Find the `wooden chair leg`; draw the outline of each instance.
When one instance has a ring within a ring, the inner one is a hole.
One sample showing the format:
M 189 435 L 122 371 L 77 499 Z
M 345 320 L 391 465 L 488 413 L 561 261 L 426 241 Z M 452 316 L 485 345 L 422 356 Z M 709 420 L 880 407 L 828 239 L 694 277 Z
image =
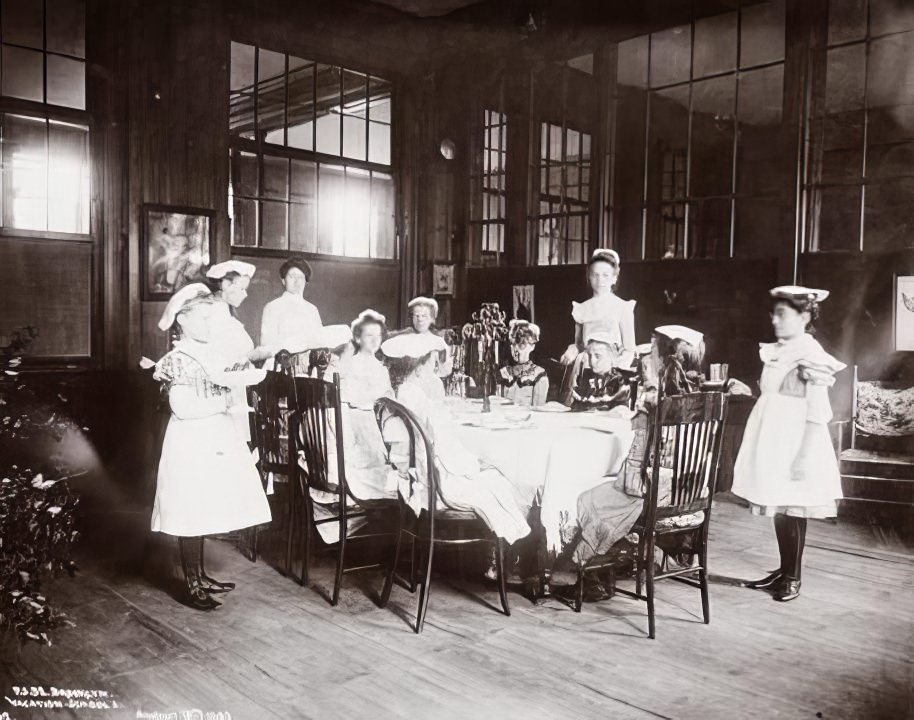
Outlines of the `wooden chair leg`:
M 704 545 L 699 555 L 700 564 L 699 579 L 701 594 L 703 616 L 705 625 L 710 623 L 710 614 L 709 591 L 707 565 L 707 549 Z
M 344 566 L 346 542 L 347 538 L 348 524 L 344 514 L 339 524 L 339 536 L 337 558 L 336 568 L 333 592 L 331 600 L 331 605 L 336 606 L 338 602 L 342 580 Z
M 403 508 L 401 504 L 398 508 L 398 515 L 396 537 L 386 576 L 380 597 L 380 607 L 385 607 L 388 603 L 398 565 L 402 541 L 403 529 Z
M 250 562 L 257 563 L 258 541 L 258 527 L 255 526 L 250 529 L 250 542 L 249 546 L 250 554 Z
M 409 589 L 410 593 L 415 593 L 417 589 L 417 560 L 416 556 L 417 552 L 417 547 L 418 537 L 415 533 L 411 538 L 410 555 Z
M 427 552 L 427 561 L 423 563 L 424 570 L 418 586 L 419 588 L 419 604 L 417 614 L 417 620 L 415 632 L 421 634 L 423 627 L 428 605 L 432 564 L 434 551 L 434 540 L 431 533 L 429 533 Z
M 288 490 L 288 521 L 285 566 L 286 575 L 292 575 L 292 556 L 293 540 L 296 517 L 296 503 L 297 495 L 294 490 L 291 478 L 287 484 Z
M 505 615 L 510 616 L 510 610 L 507 595 L 507 588 L 505 571 L 504 552 L 505 543 L 503 538 L 497 538 L 495 543 L 497 580 L 501 604 Z
M 310 573 L 311 543 L 313 527 L 313 510 L 308 498 L 306 498 L 304 504 L 304 520 L 302 524 L 303 543 L 302 562 L 301 585 L 306 586 L 310 584 Z
M 654 544 L 652 536 L 647 545 L 647 555 L 645 573 L 646 590 L 648 613 L 648 617 L 649 639 L 655 639 L 655 618 L 654 595 L 654 564 L 653 560 L 654 550 Z

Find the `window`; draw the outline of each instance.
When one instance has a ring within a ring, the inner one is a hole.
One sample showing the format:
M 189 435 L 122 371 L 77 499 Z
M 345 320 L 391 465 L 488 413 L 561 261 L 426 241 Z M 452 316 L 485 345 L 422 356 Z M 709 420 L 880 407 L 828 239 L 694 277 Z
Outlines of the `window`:
M 483 253 L 503 253 L 505 249 L 506 209 L 506 140 L 507 118 L 506 114 L 489 110 L 483 110 L 481 153 L 476 164 L 477 170 L 472 179 L 471 231 L 477 245 Z
M 612 187 L 608 197 L 610 243 L 629 259 L 647 258 L 755 256 L 776 253 L 772 240 L 792 231 L 791 164 L 781 120 L 784 66 L 784 1 L 744 2 L 731 11 L 619 43 L 618 48 Z
M 591 134 L 568 127 L 542 122 L 540 135 L 539 206 L 536 222 L 538 245 L 537 261 L 539 265 L 578 264 L 585 262 L 590 223 Z
M 5 230 L 18 230 L 86 235 L 90 232 L 89 215 L 89 128 L 85 105 L 85 4 L 80 0 L 33 0 L 29 2 L 2 0 L 0 4 L 0 96 L 0 225 Z M 14 106 L 5 100 L 10 98 L 18 101 Z
M 910 4 L 871 0 L 830 0 L 829 7 L 824 103 L 812 123 L 810 155 L 813 159 L 806 187 L 809 200 L 805 244 L 809 251 L 890 251 L 914 247 L 909 230 L 914 218 L 910 197 L 914 190 L 914 171 L 910 160 L 914 151 L 914 117 L 910 111 L 914 101 L 914 87 L 909 70 L 914 62 L 914 8 Z
M 397 252 L 394 229 L 395 191 L 391 151 L 392 86 L 388 80 L 349 69 L 308 60 L 233 41 L 231 48 L 229 119 L 231 180 L 229 188 L 233 246 L 370 258 L 395 258 Z

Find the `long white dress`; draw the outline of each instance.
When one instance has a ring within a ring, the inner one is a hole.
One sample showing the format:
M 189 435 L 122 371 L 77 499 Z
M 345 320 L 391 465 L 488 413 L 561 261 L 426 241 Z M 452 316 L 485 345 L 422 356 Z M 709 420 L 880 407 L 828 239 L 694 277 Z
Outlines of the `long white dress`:
M 396 390 L 396 399 L 414 413 L 434 443 L 435 461 L 440 477 L 440 494 L 452 508 L 476 512 L 497 536 L 506 540 L 509 544 L 529 534 L 530 528 L 508 480 L 495 467 L 483 468 L 478 457 L 469 452 L 459 441 L 452 421 L 444 405 L 427 396 L 422 380 L 408 379 Z M 391 446 L 391 457 L 405 457 L 408 452 L 408 442 L 405 437 L 405 429 L 389 421 L 384 430 L 384 438 Z M 416 512 L 427 505 L 427 489 L 418 482 L 401 483 L 401 494 Z M 417 450 L 417 462 L 424 467 L 425 454 Z M 426 477 L 423 469 L 421 476 Z
M 258 470 L 246 445 L 238 435 L 228 411 L 232 403 L 230 386 L 234 388 L 258 383 L 263 377 L 263 370 L 224 372 L 225 362 L 206 345 L 183 339 L 157 363 L 156 376 L 167 384 L 172 414 L 164 438 L 151 523 L 151 530 L 178 536 L 195 536 L 225 532 L 271 521 L 271 515 Z
M 227 360 L 229 366 L 247 363 L 255 345 L 241 322 L 231 314 L 230 306 L 222 301 L 215 301 L 209 322 L 210 336 L 207 344 L 215 354 Z M 246 442 L 251 441 L 249 415 L 250 409 L 248 405 L 244 386 L 231 387 L 234 404 L 230 411 L 233 422 L 240 437 Z
M 777 513 L 810 518 L 835 517 L 837 500 L 842 497 L 840 474 L 827 425 L 832 415 L 827 389 L 834 383 L 834 374 L 844 368 L 844 364 L 829 355 L 811 335 L 805 334 L 793 340 L 760 345 L 760 357 L 764 365 L 760 381 L 761 394 L 750 415 L 734 469 L 733 493 L 750 501 L 754 513 L 768 515 Z

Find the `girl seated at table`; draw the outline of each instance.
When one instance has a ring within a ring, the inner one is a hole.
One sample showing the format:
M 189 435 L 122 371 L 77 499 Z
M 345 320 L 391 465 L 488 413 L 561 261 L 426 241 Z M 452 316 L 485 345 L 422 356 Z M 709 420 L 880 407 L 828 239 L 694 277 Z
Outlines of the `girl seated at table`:
M 528 406 L 540 406 L 546 402 L 549 386 L 549 381 L 545 370 L 531 361 L 530 356 L 540 338 L 540 330 L 538 326 L 525 320 L 512 319 L 509 324 L 509 339 L 513 363 L 500 368 L 497 378 L 498 384 L 502 387 L 504 396 L 516 404 Z
M 588 279 L 593 295 L 590 299 L 582 303 L 572 302 L 572 317 L 575 323 L 575 342 L 568 347 L 561 358 L 561 363 L 571 367 L 562 388 L 562 402 L 570 406 L 573 383 L 587 362 L 587 339 L 596 333 L 606 333 L 617 352 L 616 365 L 623 368 L 629 367 L 634 357 L 635 350 L 634 317 L 635 300 L 621 300 L 614 292 L 620 270 L 620 260 L 617 252 L 610 249 L 596 249 L 588 264 Z
M 365 500 L 396 497 L 398 476 L 387 460 L 387 452 L 373 413 L 373 402 L 384 394 L 384 388 L 379 388 L 376 377 L 366 383 L 364 374 L 353 370 L 357 365 L 353 356 L 352 331 L 350 326 L 340 324 L 321 327 L 313 343 L 321 347 L 310 348 L 312 358 L 317 358 L 322 368 L 322 379 L 332 383 L 334 374 L 340 374 L 341 418 L 346 479 L 349 490 L 355 498 Z M 328 479 L 331 484 L 336 484 L 338 471 L 336 425 L 332 410 L 327 416 L 327 461 Z M 310 490 L 316 520 L 336 515 L 328 506 L 338 501 L 337 495 L 314 488 Z M 316 526 L 325 544 L 338 541 L 339 523 L 322 523 Z M 354 532 L 366 522 L 364 516 L 348 520 L 349 533 Z M 381 364 L 381 370 L 388 375 Z
M 444 342 L 439 336 L 428 334 L 402 334 L 385 341 L 380 349 L 388 361 L 396 399 L 415 414 L 434 444 L 435 462 L 440 478 L 439 493 L 451 507 L 476 512 L 496 535 L 510 544 L 527 535 L 530 529 L 505 477 L 495 468 L 482 466 L 479 458 L 467 450 L 457 438 L 455 425 L 442 401 L 429 395 L 426 389 L 428 376 L 434 373 L 435 355 L 444 348 Z M 397 464 L 409 456 L 409 439 L 402 425 L 387 423 L 383 434 L 391 449 L 390 458 Z M 405 479 L 401 483 L 401 494 L 417 514 L 427 503 L 424 487 Z M 424 454 L 417 451 L 417 461 L 423 462 Z
M 385 316 L 371 309 L 366 309 L 351 324 L 352 337 L 357 351 L 350 361 L 346 381 L 346 391 L 349 403 L 354 406 L 370 409 L 378 398 L 385 396 L 392 396 L 393 392 L 388 371 L 384 365 L 377 357 L 382 343 L 386 338 L 387 330 Z
M 579 365 L 578 374 L 574 380 L 569 404 L 573 410 L 607 410 L 620 405 L 624 406 L 629 402 L 630 390 L 626 380 L 618 370 L 621 351 L 612 334 L 599 331 L 587 336 L 587 363 Z

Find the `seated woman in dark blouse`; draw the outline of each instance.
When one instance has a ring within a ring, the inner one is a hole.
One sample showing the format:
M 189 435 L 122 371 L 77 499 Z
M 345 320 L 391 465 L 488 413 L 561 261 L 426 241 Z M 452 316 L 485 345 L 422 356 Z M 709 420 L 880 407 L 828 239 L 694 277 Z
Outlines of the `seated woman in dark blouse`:
M 574 380 L 571 406 L 572 410 L 605 410 L 629 403 L 630 389 L 625 378 L 619 371 L 617 364 L 623 350 L 609 333 L 596 332 L 587 337 L 586 348 L 588 356 L 588 366 L 581 367 L 578 375 Z

